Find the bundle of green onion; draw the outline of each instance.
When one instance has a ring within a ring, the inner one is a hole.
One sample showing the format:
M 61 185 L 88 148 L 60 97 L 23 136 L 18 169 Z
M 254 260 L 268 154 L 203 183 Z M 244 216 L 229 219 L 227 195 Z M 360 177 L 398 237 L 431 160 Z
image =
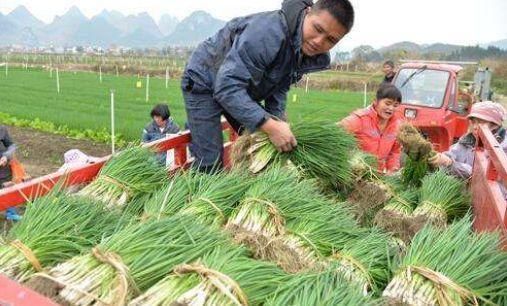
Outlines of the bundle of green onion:
M 102 207 L 86 199 L 57 192 L 53 192 L 28 204 L 23 219 L 12 227 L 3 243 L 0 243 L 0 274 L 4 274 L 14 279 L 24 280 L 35 272 L 47 267 L 66 260 L 87 250 L 100 241 L 102 237 L 112 234 L 116 227 L 123 225 L 118 214 L 103 211 Z
M 401 178 L 396 175 L 387 176 L 373 175 L 371 178 L 359 180 L 355 183 L 353 189 L 348 196 L 348 201 L 350 204 L 359 223 L 364 226 L 371 226 L 374 222 L 375 215 L 384 207 L 384 204 L 394 197 L 401 186 Z
M 361 236 L 347 242 L 342 249 L 336 252 L 332 256 L 332 260 L 337 263 L 337 270 L 342 273 L 345 279 L 361 288 L 363 293 L 367 294 L 368 292 L 381 293 L 381 288 L 384 288 L 388 281 L 390 276 L 390 263 L 392 259 L 396 254 L 396 249 L 392 246 L 391 239 L 388 235 L 377 230 L 374 230 L 364 236 Z
M 78 194 L 99 200 L 104 203 L 108 208 L 121 207 L 131 200 L 144 194 L 151 193 L 160 189 L 167 180 L 167 172 L 163 165 L 160 164 L 153 152 L 146 148 L 138 147 L 131 147 L 112 157 L 101 169 L 97 178 L 81 190 Z
M 344 306 L 365 306 L 382 305 L 370 296 L 364 296 L 359 287 L 344 280 L 341 274 L 336 272 L 336 267 L 332 265 L 321 272 L 311 272 L 296 274 L 288 281 L 279 287 L 279 289 L 263 304 L 266 306 L 284 306 L 288 305 L 299 306 L 313 305 L 326 306 L 333 306 L 337 305 Z
M 403 147 L 405 154 L 406 152 L 407 157 L 402 171 L 403 181 L 407 186 L 413 186 L 420 187 L 422 178 L 423 178 L 431 168 L 428 162 L 429 158 L 435 155 L 435 152 L 432 147 L 431 143 L 424 138 L 415 127 L 408 123 L 404 123 L 400 128 L 397 139 Z
M 130 226 L 114 234 L 105 241 L 92 249 L 91 253 L 73 258 L 52 268 L 47 273 L 38 273 L 30 281 L 30 286 L 39 292 L 45 288 L 52 287 L 51 297 L 59 299 L 74 305 L 107 304 L 124 305 L 130 298 L 143 292 L 163 278 L 168 272 L 177 265 L 195 260 L 227 241 L 224 236 L 197 223 L 192 219 L 181 215 L 157 221 L 151 221 Z
M 472 233 L 469 216 L 454 223 L 445 229 L 439 228 L 429 224 L 416 234 L 405 256 L 394 270 L 394 277 L 384 291 L 383 296 L 388 298 L 390 302 L 414 305 L 477 305 L 481 303 L 494 305 L 507 295 L 507 254 L 499 249 L 500 242 L 498 233 Z
M 252 182 L 252 178 L 244 171 L 221 171 L 211 175 L 207 174 L 198 175 L 197 187 L 193 192 L 187 204 L 184 204 L 179 214 L 187 214 L 193 216 L 196 220 L 208 225 L 213 225 L 220 226 L 224 224 L 232 211 L 239 202 Z
M 465 182 L 453 176 L 447 174 L 442 169 L 434 173 L 430 174 L 423 178 L 420 193 L 420 203 L 414 211 L 414 226 L 420 223 L 430 222 L 442 226 L 453 219 L 462 217 L 470 210 L 470 197 L 467 191 Z
M 318 201 L 308 200 L 320 197 L 316 188 L 312 182 L 304 180 L 300 180 L 295 173 L 286 171 L 282 168 L 271 168 L 259 175 L 246 192 L 238 207 L 231 214 L 225 228 L 233 234 L 238 242 L 247 244 L 254 248 L 264 248 L 268 242 L 275 237 L 285 233 L 285 224 L 286 220 L 294 217 L 298 217 L 305 213 L 312 212 L 321 204 Z M 330 204 L 326 202 L 325 205 Z
M 378 226 L 406 242 L 408 242 L 414 235 L 412 224 L 412 214 L 419 200 L 419 190 L 414 188 L 407 188 L 409 189 L 397 192 L 389 202 L 376 214 L 374 223 Z
M 269 165 L 277 167 L 286 164 L 288 160 L 302 171 L 303 175 L 312 178 L 318 178 L 324 186 L 333 187 L 337 185 L 346 186 L 350 181 L 352 177 L 350 161 L 351 152 L 356 148 L 355 138 L 349 134 L 341 127 L 337 127 L 334 123 L 326 121 L 314 121 L 309 120 L 298 122 L 291 125 L 291 129 L 295 136 L 298 142 L 297 146 L 291 153 L 283 153 L 277 152 L 275 148 L 271 143 L 267 135 L 263 133 L 257 133 L 245 136 L 251 139 L 239 141 L 237 145 L 241 148 L 235 151 L 247 151 L 247 157 L 242 156 L 242 161 L 238 164 L 248 163 L 251 172 L 257 173 L 264 169 Z
M 325 257 L 330 256 L 334 251 L 342 248 L 349 241 L 365 233 L 365 229 L 360 228 L 355 221 L 347 208 L 340 204 L 329 204 L 327 205 L 321 205 L 321 208 L 313 212 L 291 220 L 286 223 L 287 234 L 277 237 L 270 243 L 270 247 L 265 250 L 264 258 L 277 263 L 284 270 L 291 273 L 312 269 L 318 269 Z
M 186 203 L 188 203 L 192 195 L 196 190 L 199 182 L 205 174 L 200 174 L 194 171 L 182 171 L 175 174 L 170 180 L 170 181 L 160 188 L 160 190 L 151 195 L 143 204 L 144 208 L 143 219 L 155 218 L 159 219 L 165 217 L 169 217 L 175 214 L 184 207 Z
M 378 166 L 376 157 L 373 155 L 365 152 L 361 150 L 355 150 L 351 155 L 350 163 L 351 167 L 352 174 L 355 181 L 376 179 L 379 175 L 377 168 Z
M 131 306 L 150 305 L 154 306 L 171 305 L 261 305 L 267 298 L 275 292 L 276 288 L 282 284 L 288 279 L 287 275 L 274 265 L 269 263 L 250 259 L 245 251 L 239 248 L 233 249 L 229 248 L 217 248 L 209 254 L 204 256 L 196 262 L 175 267 L 172 273 L 152 287 L 129 304 Z

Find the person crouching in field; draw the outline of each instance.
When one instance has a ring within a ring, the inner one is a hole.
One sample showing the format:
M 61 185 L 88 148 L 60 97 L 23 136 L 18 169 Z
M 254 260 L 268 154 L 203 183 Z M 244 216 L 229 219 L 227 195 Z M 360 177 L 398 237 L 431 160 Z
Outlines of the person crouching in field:
M 142 143 L 147 143 L 164 138 L 167 136 L 177 134 L 180 132 L 179 126 L 172 120 L 171 115 L 169 108 L 167 104 L 158 104 L 152 109 L 150 114 L 152 121 L 146 125 L 143 131 L 142 136 Z M 171 153 L 161 153 L 157 155 L 161 163 L 166 164 L 166 165 L 173 160 L 173 152 L 171 149 Z M 167 154 L 171 154 L 171 158 L 167 159 Z
M 506 130 L 503 126 L 503 121 L 506 115 L 506 111 L 503 106 L 498 103 L 487 101 L 474 103 L 468 116 L 469 122 L 469 133 L 461 137 L 457 143 L 451 146 L 447 152 L 438 153 L 428 160 L 429 162 L 438 167 L 446 169 L 449 173 L 463 179 L 467 179 L 471 177 L 478 130 L 480 125 L 486 125 L 491 131 L 499 143 L 503 150 L 507 153 L 507 147 Z
M 3 126 L 0 126 L 0 189 L 8 186 L 13 184 L 13 174 L 11 166 L 11 162 L 14 157 L 16 146 L 12 140 L 8 132 L 7 127 Z M 6 210 L 5 216 L 7 220 L 11 220 L 16 221 L 20 220 L 21 218 L 18 214 L 16 209 L 12 207 Z
M 378 169 L 384 173 L 391 173 L 397 171 L 400 167 L 400 161 L 401 147 L 396 138 L 401 124 L 402 120 L 397 111 L 402 99 L 401 93 L 393 84 L 382 84 L 376 92 L 376 98 L 373 104 L 363 109 L 356 110 L 338 123 L 355 136 L 358 142 L 360 149 L 377 157 Z

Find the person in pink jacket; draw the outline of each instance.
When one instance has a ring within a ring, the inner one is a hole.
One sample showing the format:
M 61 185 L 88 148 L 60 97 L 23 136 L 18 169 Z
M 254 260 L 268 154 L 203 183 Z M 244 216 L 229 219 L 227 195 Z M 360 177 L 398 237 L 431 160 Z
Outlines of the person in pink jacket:
M 470 178 L 472 174 L 472 169 L 474 158 L 474 153 L 476 145 L 477 133 L 479 125 L 484 125 L 488 126 L 504 151 L 507 153 L 507 146 L 506 131 L 503 127 L 503 122 L 507 113 L 503 106 L 498 103 L 487 101 L 474 103 L 468 116 L 469 122 L 469 133 L 461 137 L 457 143 L 451 146 L 448 151 L 437 154 L 428 161 L 434 165 L 446 169 L 449 173 L 461 178 L 466 179 Z

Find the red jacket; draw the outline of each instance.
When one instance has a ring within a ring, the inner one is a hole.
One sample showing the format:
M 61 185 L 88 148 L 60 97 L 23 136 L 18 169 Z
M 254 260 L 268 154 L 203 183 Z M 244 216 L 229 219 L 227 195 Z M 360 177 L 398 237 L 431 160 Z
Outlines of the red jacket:
M 364 151 L 377 156 L 378 168 L 381 171 L 394 172 L 400 168 L 400 161 L 401 147 L 396 138 L 398 132 L 402 121 L 397 112 L 389 121 L 384 129 L 381 133 L 379 126 L 379 121 L 377 113 L 371 105 L 369 107 L 355 111 L 341 121 L 342 126 L 355 136 L 358 142 L 360 148 Z

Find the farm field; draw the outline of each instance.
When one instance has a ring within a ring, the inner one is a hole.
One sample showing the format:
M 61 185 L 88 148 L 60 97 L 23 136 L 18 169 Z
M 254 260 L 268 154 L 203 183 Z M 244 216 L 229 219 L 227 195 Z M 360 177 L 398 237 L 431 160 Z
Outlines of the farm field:
M 0 112 L 19 119 L 40 120 L 53 123 L 57 126 L 64 125 L 71 129 L 99 131 L 110 131 L 110 91 L 114 90 L 115 98 L 116 132 L 121 134 L 125 140 L 133 141 L 138 139 L 144 125 L 150 120 L 149 113 L 153 105 L 159 102 L 168 102 L 176 122 L 183 127 L 185 120 L 185 112 L 178 79 L 171 79 L 166 89 L 164 79 L 150 78 L 149 102 L 146 102 L 146 77 L 128 76 L 103 74 L 101 84 L 97 73 L 60 71 L 60 94 L 57 93 L 56 74 L 54 70 L 51 76 L 49 71 L 41 69 L 10 68 L 7 77 L 2 70 L 0 76 Z M 306 94 L 304 88 L 295 88 L 288 95 L 288 115 L 291 120 L 314 118 L 336 120 L 345 117 L 350 111 L 363 106 L 363 94 L 359 92 L 327 91 L 310 90 Z M 141 89 L 136 87 L 138 80 L 142 85 Z

